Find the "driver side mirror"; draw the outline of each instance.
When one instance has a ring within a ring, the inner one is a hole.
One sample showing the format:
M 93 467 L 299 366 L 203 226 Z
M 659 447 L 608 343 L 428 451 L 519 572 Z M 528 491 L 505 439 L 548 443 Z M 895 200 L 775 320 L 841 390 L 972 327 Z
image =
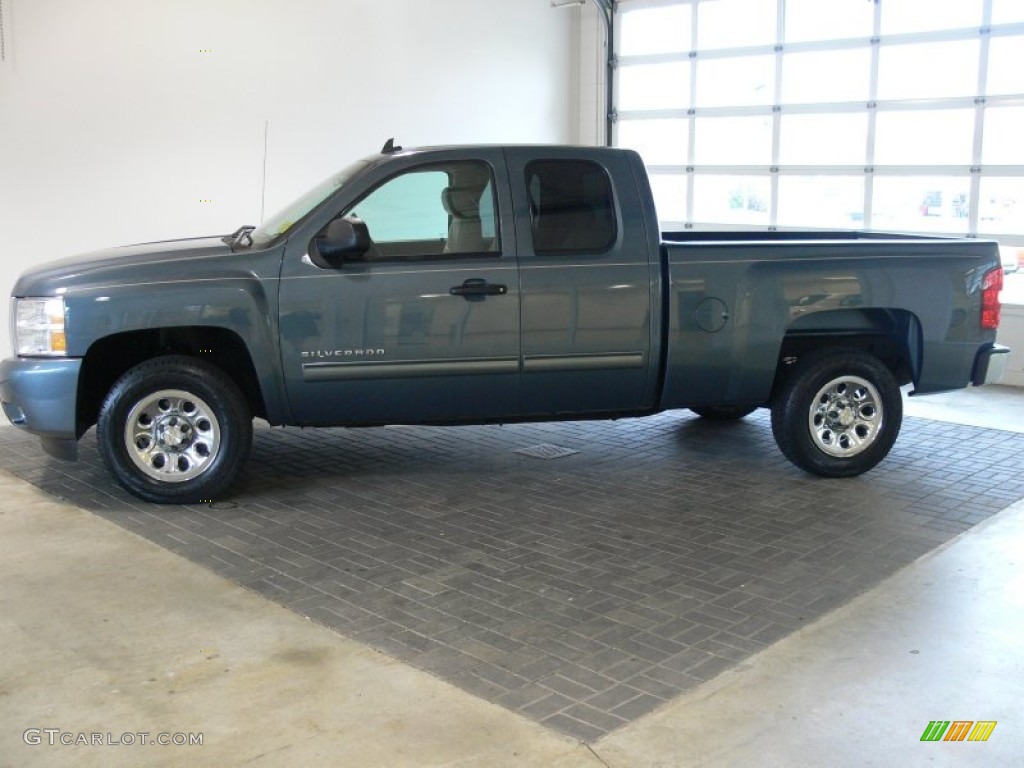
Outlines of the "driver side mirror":
M 361 219 L 351 216 L 337 218 L 333 220 L 310 241 L 309 248 L 309 256 L 313 264 L 323 269 L 333 269 L 341 267 L 345 260 L 359 260 L 366 256 L 371 243 L 367 226 Z

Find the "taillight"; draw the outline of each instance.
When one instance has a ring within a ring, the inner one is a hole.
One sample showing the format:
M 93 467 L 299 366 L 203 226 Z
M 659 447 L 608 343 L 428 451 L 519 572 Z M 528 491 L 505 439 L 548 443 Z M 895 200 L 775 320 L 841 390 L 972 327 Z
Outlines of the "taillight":
M 986 273 L 983 279 L 982 284 L 981 325 L 983 329 L 998 329 L 1000 322 L 1001 307 L 999 294 L 1003 287 L 1003 270 L 1001 266 Z

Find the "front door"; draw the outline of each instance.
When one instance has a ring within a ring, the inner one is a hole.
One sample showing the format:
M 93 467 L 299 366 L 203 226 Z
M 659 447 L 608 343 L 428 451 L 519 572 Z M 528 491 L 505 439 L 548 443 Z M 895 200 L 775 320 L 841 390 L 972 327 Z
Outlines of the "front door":
M 483 150 L 478 158 L 416 164 L 408 162 L 337 213 L 365 221 L 373 244 L 364 260 L 352 260 L 335 269 L 320 269 L 308 260 L 308 242 L 289 243 L 282 271 L 280 321 L 282 360 L 294 422 L 360 424 L 471 421 L 499 417 L 517 405 L 519 373 L 519 294 L 513 233 L 503 232 L 498 211 L 509 206 L 507 185 L 496 181 L 504 176 L 500 152 Z

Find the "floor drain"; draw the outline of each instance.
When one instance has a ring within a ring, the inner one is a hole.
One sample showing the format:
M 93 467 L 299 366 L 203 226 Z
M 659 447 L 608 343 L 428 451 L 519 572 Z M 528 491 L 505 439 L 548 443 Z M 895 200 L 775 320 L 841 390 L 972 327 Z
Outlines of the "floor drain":
M 513 452 L 533 458 L 544 459 L 553 459 L 565 457 L 579 453 L 578 450 L 563 447 L 551 444 L 541 444 L 529 447 L 517 449 Z

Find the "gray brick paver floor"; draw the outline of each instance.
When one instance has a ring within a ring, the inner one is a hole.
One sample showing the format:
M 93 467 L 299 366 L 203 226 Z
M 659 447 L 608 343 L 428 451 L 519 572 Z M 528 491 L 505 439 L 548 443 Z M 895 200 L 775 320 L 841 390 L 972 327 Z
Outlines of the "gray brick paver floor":
M 99 461 L 92 432 L 83 439 L 78 464 L 63 464 L 44 456 L 35 439 L 12 428 L 0 430 L 0 467 L 327 626 L 569 735 L 592 740 L 736 664 L 861 593 L 925 553 L 1024 496 L 1024 435 L 909 418 L 889 460 L 867 475 L 849 480 L 821 480 L 789 466 L 773 445 L 767 411 L 735 424 L 707 424 L 681 413 L 609 422 L 477 427 L 344 430 L 257 429 L 250 463 L 233 495 L 208 506 L 164 507 L 139 502 L 114 484 Z M 537 445 L 557 445 L 579 453 L 545 461 L 516 452 Z

